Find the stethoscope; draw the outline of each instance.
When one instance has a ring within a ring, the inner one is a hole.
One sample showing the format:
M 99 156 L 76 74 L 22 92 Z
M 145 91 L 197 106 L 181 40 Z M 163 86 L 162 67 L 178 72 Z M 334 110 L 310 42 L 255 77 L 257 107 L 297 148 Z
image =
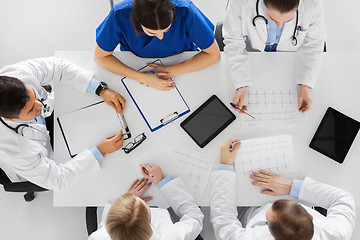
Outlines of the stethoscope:
M 0 122 L 8 128 L 12 130 L 16 133 L 24 137 L 26 137 L 32 140 L 39 141 L 43 141 L 47 140 L 48 135 L 46 131 L 46 134 L 45 132 L 38 129 L 25 123 L 20 124 L 15 127 L 13 127 L 8 124 L 0 117 Z M 44 136 L 38 139 L 37 139 L 25 136 L 26 129 L 27 129 L 35 131 L 42 134 Z M 45 100 L 43 99 L 37 99 L 42 103 L 43 107 L 42 109 L 43 113 L 51 112 L 50 111 L 50 106 L 49 106 L 43 102 Z
M 301 29 L 300 26 L 298 28 L 298 10 L 296 10 L 296 22 L 293 34 L 291 38 L 291 42 L 293 46 L 296 46 L 297 44 L 296 32 Z M 266 26 L 268 26 L 268 22 L 266 18 L 262 15 L 259 14 L 259 9 L 258 11 L 259 5 L 259 0 L 257 0 L 256 5 L 256 13 L 257 15 L 253 18 L 252 23 L 255 28 L 256 28 L 256 20 L 259 19 L 259 18 L 264 20 L 266 24 Z

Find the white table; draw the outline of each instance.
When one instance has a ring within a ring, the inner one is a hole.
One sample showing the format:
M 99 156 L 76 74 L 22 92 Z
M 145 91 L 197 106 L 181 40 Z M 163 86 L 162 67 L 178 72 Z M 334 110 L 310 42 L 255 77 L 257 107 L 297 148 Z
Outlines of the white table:
M 134 169 L 129 161 L 150 146 L 164 139 L 170 142 L 188 147 L 205 153 L 214 156 L 216 160 L 215 166 L 219 161 L 221 145 L 231 138 L 243 139 L 288 134 L 293 135 L 294 150 L 297 173 L 287 177 L 295 177 L 301 179 L 306 176 L 310 176 L 317 180 L 342 188 L 354 195 L 356 201 L 360 204 L 360 191 L 355 177 L 360 169 L 360 145 L 358 135 L 343 164 L 339 164 L 323 155 L 307 147 L 328 106 L 332 107 L 360 121 L 359 93 L 360 85 L 357 68 L 360 61 L 360 53 L 343 52 L 335 53 L 325 53 L 320 75 L 313 93 L 313 103 L 311 111 L 305 115 L 305 120 L 296 128 L 283 127 L 265 128 L 241 128 L 239 118 L 228 127 L 204 148 L 200 149 L 185 132 L 181 129 L 180 124 L 185 118 L 180 118 L 173 123 L 155 132 L 151 133 L 134 105 L 120 80 L 122 78 L 105 70 L 93 63 L 93 52 L 66 52 L 60 51 L 54 55 L 67 59 L 81 67 L 95 72 L 97 78 L 108 83 L 110 88 L 117 91 L 125 97 L 127 101 L 125 113 L 133 136 L 143 132 L 148 136 L 147 140 L 129 155 L 125 154 L 121 150 L 107 156 L 101 164 L 102 170 L 72 187 L 61 192 L 54 191 L 54 206 L 100 206 L 107 202 L 111 202 L 127 191 L 134 178 Z M 222 54 L 222 61 L 206 69 L 193 73 L 175 77 L 177 85 L 192 111 L 193 111 L 212 95 L 216 94 L 226 105 L 232 100 L 234 90 L 228 74 L 225 58 Z M 250 57 L 253 77 L 279 65 L 283 65 L 286 69 L 291 81 L 295 82 L 295 53 L 251 53 Z M 57 86 L 55 102 L 56 116 L 71 111 L 100 100 L 96 95 L 88 93 L 82 95 L 69 87 Z M 260 194 L 260 188 L 252 186 L 249 180 L 244 182 L 237 182 L 237 204 L 245 206 L 261 205 L 277 198 Z M 55 159 L 58 163 L 70 160 L 63 138 L 56 122 L 55 133 Z M 128 52 L 114 53 L 120 60 L 137 69 L 156 59 L 140 59 Z M 162 59 L 164 65 L 176 63 L 190 57 L 194 53 L 185 53 L 180 55 Z M 210 189 L 208 184 L 204 197 L 195 196 L 199 205 L 208 206 L 210 202 Z M 162 205 L 157 196 L 148 205 Z M 264 84 L 268 85 L 271 79 L 264 79 Z

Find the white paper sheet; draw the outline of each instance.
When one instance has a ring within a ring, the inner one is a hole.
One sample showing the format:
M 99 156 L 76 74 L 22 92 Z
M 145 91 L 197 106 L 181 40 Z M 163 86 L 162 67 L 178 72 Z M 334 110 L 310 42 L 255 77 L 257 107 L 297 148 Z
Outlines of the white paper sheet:
M 70 149 L 71 155 L 77 154 L 86 149 L 96 145 L 105 138 L 112 135 L 117 134 L 122 128 L 121 122 L 118 117 L 118 113 L 113 108 L 109 106 L 104 102 L 98 104 L 71 112 L 62 115 L 58 117 L 67 142 Z M 95 117 L 101 113 L 102 119 L 101 123 L 98 121 L 99 117 Z
M 186 147 L 181 146 L 172 144 L 171 146 L 174 150 L 175 154 L 186 173 L 191 183 L 192 190 L 199 196 L 203 196 L 213 168 L 214 162 L 214 158 L 208 155 L 199 153 L 199 152 Z
M 292 137 L 291 135 L 282 135 L 280 136 L 251 139 L 241 141 L 241 146 L 238 151 L 237 156 L 235 162 L 236 171 L 238 175 L 243 176 L 248 176 L 254 171 L 264 170 L 270 172 L 279 174 L 292 173 L 296 172 L 296 169 L 293 152 Z
M 154 129 L 162 124 L 160 120 L 168 120 L 175 116 L 176 111 L 179 115 L 183 113 L 189 109 L 176 87 L 169 91 L 163 91 L 155 89 L 151 87 L 147 87 L 145 84 L 141 84 L 137 81 L 127 78 L 122 79 L 122 80 L 127 89 L 130 93 L 132 97 L 139 109 L 145 121 L 149 124 L 151 129 Z M 147 66 L 139 71 L 143 72 L 146 71 L 150 71 L 154 68 Z M 160 64 L 160 61 L 155 63 Z

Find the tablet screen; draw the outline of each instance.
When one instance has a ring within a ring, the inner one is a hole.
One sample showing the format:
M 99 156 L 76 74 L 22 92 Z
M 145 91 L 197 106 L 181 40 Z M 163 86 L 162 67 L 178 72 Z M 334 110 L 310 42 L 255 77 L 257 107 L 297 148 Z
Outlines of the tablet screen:
M 329 107 L 326 112 L 309 146 L 315 150 L 323 154 L 340 163 L 344 163 L 343 162 L 358 132 L 360 127 L 360 123 L 357 121 L 330 107 Z
M 214 138 L 233 121 L 236 119 L 235 115 L 226 107 L 216 95 L 214 95 L 211 97 L 186 119 L 180 125 L 200 147 L 204 147 L 207 144 Z

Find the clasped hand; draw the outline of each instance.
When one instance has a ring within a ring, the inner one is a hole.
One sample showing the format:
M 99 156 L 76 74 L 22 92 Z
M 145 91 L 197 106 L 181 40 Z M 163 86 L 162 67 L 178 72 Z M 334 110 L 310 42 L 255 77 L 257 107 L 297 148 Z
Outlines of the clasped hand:
M 126 100 L 118 93 L 110 89 L 103 89 L 100 93 L 100 95 L 107 104 L 115 109 L 118 113 L 123 114 L 123 110 L 125 109 Z

